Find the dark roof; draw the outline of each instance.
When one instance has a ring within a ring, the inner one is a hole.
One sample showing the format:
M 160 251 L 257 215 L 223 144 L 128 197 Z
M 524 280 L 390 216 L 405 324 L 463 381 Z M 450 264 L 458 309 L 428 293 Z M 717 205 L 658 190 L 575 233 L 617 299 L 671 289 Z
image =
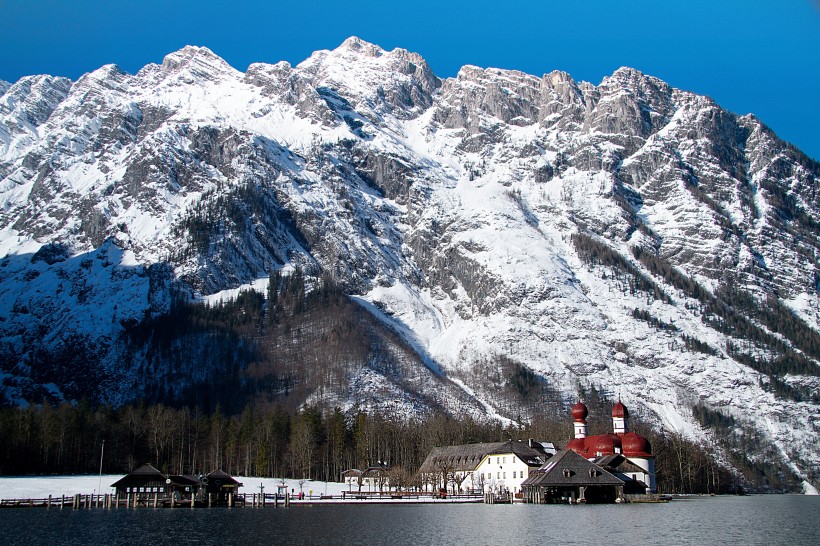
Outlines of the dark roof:
M 628 458 L 621 454 L 603 456 L 593 462 L 602 467 L 609 472 L 634 473 L 638 472 L 643 473 L 645 470 L 628 459 Z
M 435 447 L 430 453 L 421 466 L 419 470 L 420 473 L 433 473 L 440 472 L 442 464 L 446 465 L 450 471 L 470 471 L 475 469 L 485 456 L 504 444 L 504 442 L 495 442 L 491 443 L 478 443 L 439 447 Z
M 538 449 L 529 445 L 522 441 L 515 441 L 511 440 L 504 443 L 496 449 L 488 453 L 488 455 L 502 454 L 509 453 L 513 453 L 529 466 L 537 467 L 543 465 L 548 458 L 543 449 Z M 536 444 L 540 447 L 540 444 Z
M 569 450 L 564 450 L 559 452 L 548 461 L 545 465 L 529 475 L 522 483 L 522 487 L 531 486 L 581 486 L 604 485 L 614 486 L 623 485 L 623 481 L 597 465 L 585 459 L 573 451 Z
M 210 484 L 213 479 L 222 480 L 223 485 L 235 484 L 239 486 L 244 485 L 233 478 L 233 477 L 221 470 L 215 470 L 207 475 L 208 480 Z
M 116 488 L 144 484 L 156 481 L 164 482 L 167 477 L 154 467 L 151 465 L 146 463 L 114 483 L 110 486 Z
M 537 447 L 530 447 L 527 442 L 510 440 L 505 442 L 478 443 L 439 447 L 432 450 L 419 469 L 419 473 L 432 473 L 441 472 L 443 463 L 451 471 L 473 471 L 486 456 L 512 453 L 517 456 L 529 466 L 536 467 L 543 465 L 548 457 L 544 450 Z
M 172 475 L 169 478 L 173 484 L 181 486 L 194 486 L 200 483 L 196 476 Z
M 157 469 L 150 464 L 147 463 L 132 471 L 130 475 L 155 475 L 160 476 L 164 478 L 165 476 Z

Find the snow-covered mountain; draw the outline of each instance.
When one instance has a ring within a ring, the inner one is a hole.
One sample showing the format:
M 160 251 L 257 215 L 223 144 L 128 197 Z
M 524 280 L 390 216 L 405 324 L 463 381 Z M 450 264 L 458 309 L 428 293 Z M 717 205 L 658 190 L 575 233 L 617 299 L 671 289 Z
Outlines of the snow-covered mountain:
M 413 376 L 418 392 L 428 380 L 437 384 L 429 396 L 447 410 L 514 419 L 520 416 L 501 392 L 495 358 L 504 357 L 572 398 L 580 386 L 601 388 L 660 426 L 705 440 L 711 433 L 692 417 L 697 404 L 731 418 L 775 448 L 767 453 L 817 485 L 820 457 L 817 435 L 820 418 L 820 280 L 817 263 L 820 165 L 776 136 L 753 116 L 728 113 L 706 97 L 683 91 L 630 68 L 621 68 L 595 86 L 558 71 L 539 77 L 514 71 L 464 66 L 455 78 L 440 80 L 420 56 L 398 48 L 390 52 L 352 37 L 334 51 L 319 51 L 297 66 L 254 64 L 241 73 L 204 47 L 187 47 L 131 75 L 109 65 L 76 80 L 33 75 L 10 85 L 0 81 L 0 257 L 0 371 L 9 401 L 25 399 L 23 384 L 39 381 L 58 398 L 85 394 L 76 377 L 105 383 L 102 398 L 122 401 L 139 394 L 133 360 L 124 358 L 120 337 L 128 328 L 169 311 L 172 294 L 213 301 L 244 284 L 264 289 L 270 272 L 298 268 L 315 277 L 330 276 L 415 352 L 399 375 Z M 320 395 L 347 404 L 353 391 L 373 390 L 371 403 L 404 399 L 401 383 L 364 361 L 356 388 Z M 73 352 L 58 374 L 47 368 L 54 351 Z

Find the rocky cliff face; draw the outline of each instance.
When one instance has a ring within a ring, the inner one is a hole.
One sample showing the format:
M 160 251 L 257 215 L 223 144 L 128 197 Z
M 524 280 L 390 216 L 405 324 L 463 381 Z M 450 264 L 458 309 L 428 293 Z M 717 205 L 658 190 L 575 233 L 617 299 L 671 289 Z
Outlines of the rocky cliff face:
M 253 64 L 242 74 L 205 48 L 187 47 L 131 76 L 109 65 L 74 81 L 41 75 L 0 86 L 0 329 L 4 350 L 3 373 L 7 399 L 23 398 L 20 382 L 42 377 L 55 396 L 69 396 L 64 382 L 49 380 L 40 355 L 93 339 L 94 352 L 79 360 L 99 360 L 111 400 L 126 400 L 136 375 L 118 367 L 121 335 L 129 326 L 167 311 L 172 297 L 205 298 L 297 266 L 312 276 L 330 275 L 419 355 L 416 365 L 435 372 L 460 402 L 448 401 L 447 388 L 435 387 L 441 407 L 516 420 L 522 411 L 503 395 L 504 377 L 492 362 L 502 356 L 573 398 L 579 386 L 602 388 L 660 425 L 701 439 L 713 434 L 692 418 L 695 403 L 731 417 L 774 447 L 769 454 L 816 483 L 820 329 L 817 262 L 820 165 L 774 135 L 757 118 L 729 113 L 707 99 L 625 67 L 595 86 L 558 71 L 539 77 L 512 71 L 465 66 L 454 79 L 439 80 L 420 56 L 400 49 L 389 52 L 352 37 L 334 51 L 319 51 L 298 66 Z M 402 397 L 395 381 L 382 398 Z

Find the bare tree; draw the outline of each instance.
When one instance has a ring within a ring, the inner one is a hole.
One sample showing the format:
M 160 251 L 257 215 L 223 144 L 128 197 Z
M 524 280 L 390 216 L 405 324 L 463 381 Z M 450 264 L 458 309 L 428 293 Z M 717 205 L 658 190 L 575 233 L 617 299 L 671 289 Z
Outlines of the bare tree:
M 441 477 L 441 479 L 439 487 L 446 489 L 447 485 L 450 481 L 454 468 L 454 464 L 450 457 L 438 457 L 434 461 L 434 465 Z
M 172 437 L 172 426 L 174 418 L 173 412 L 160 403 L 149 407 L 147 414 L 148 420 L 149 442 L 155 454 L 155 464 L 161 468 L 161 457 Z
M 299 477 L 306 478 L 310 478 L 310 472 L 315 450 L 315 437 L 314 432 L 309 422 L 305 419 L 297 419 L 294 425 L 291 436 L 291 451 L 293 459 L 293 470 Z

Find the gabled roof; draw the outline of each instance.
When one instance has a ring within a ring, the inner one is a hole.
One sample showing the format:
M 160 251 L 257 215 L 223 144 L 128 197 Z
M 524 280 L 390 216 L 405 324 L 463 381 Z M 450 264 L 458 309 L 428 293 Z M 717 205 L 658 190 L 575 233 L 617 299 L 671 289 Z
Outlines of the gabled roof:
M 112 484 L 110 486 L 116 488 L 151 483 L 149 482 L 159 481 L 163 482 L 166 480 L 166 476 L 157 469 L 151 465 L 146 463 Z
M 538 467 L 544 464 L 547 458 L 544 452 L 535 448 L 531 447 L 526 443 L 522 441 L 516 441 L 510 440 L 502 444 L 497 448 L 487 454 L 492 455 L 512 453 L 529 466 Z
M 536 467 L 543 465 L 547 457 L 544 451 L 529 446 L 527 442 L 510 440 L 505 442 L 478 443 L 438 447 L 433 449 L 419 469 L 419 473 L 432 473 L 441 472 L 445 467 L 449 471 L 457 472 L 472 471 L 488 456 L 492 455 L 513 454 L 529 466 Z
M 506 442 L 493 442 L 491 443 L 479 443 L 437 447 L 432 450 L 419 469 L 419 473 L 434 473 L 441 472 L 444 466 L 450 471 L 473 471 L 487 454 L 502 446 Z
M 146 463 L 131 472 L 131 475 L 154 475 L 159 476 L 164 478 L 165 476 L 157 469 L 150 464 Z
M 231 484 L 242 485 L 242 484 L 233 478 L 233 477 L 221 470 L 216 470 L 206 475 L 209 483 L 213 480 L 222 480 L 225 485 Z
M 522 482 L 522 486 L 590 486 L 594 485 L 617 486 L 624 485 L 623 481 L 597 465 L 587 460 L 573 451 L 569 450 L 564 450 L 559 452 L 549 460 L 547 464 L 532 473 Z
M 197 486 L 200 482 L 196 476 L 172 475 L 168 477 L 171 481 L 172 484 L 179 486 Z
M 593 462 L 598 465 L 611 472 L 632 473 L 643 473 L 645 470 L 630 460 L 622 454 L 615 454 L 602 457 Z

